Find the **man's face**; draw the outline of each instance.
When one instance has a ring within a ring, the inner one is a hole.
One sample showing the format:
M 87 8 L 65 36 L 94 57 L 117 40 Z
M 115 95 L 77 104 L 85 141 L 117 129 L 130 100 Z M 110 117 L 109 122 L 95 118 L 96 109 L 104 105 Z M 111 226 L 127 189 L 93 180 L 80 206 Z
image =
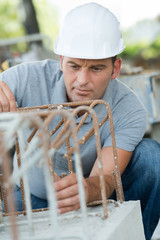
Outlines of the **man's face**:
M 61 56 L 61 70 L 63 71 L 64 79 L 65 84 L 68 98 L 68 100 L 73 102 L 78 101 L 82 101 L 100 99 L 102 98 L 107 87 L 111 79 L 115 78 L 118 74 L 120 69 L 121 62 L 122 61 L 117 59 L 118 64 L 117 65 L 115 61 L 114 67 L 111 58 L 96 60 L 90 60 L 74 58 L 64 57 Z

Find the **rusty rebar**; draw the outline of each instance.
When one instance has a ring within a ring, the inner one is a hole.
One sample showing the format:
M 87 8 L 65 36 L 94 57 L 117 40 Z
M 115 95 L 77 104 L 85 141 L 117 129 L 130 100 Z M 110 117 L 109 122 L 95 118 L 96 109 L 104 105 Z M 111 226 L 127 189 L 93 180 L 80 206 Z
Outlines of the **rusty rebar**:
M 98 123 L 98 119 L 97 115 L 94 110 L 90 107 L 85 106 L 81 106 L 76 108 L 73 113 L 74 117 L 79 112 L 82 110 L 84 110 L 91 114 L 93 121 L 93 126 L 95 134 L 96 144 L 97 154 L 98 164 L 100 175 L 100 184 L 102 200 L 103 204 L 104 212 L 104 217 L 107 218 L 108 216 L 108 211 L 106 201 L 107 197 L 105 185 L 105 181 L 103 171 L 103 165 L 102 158 L 101 145 L 99 131 Z
M 22 204 L 23 210 L 25 213 L 26 208 L 25 203 L 24 188 L 23 180 L 24 179 L 20 178 L 20 188 L 21 192 Z M 16 142 L 15 146 L 17 159 L 18 166 L 20 169 L 21 165 L 21 159 L 19 146 L 18 137 L 16 138 Z
M 2 160 L 3 178 L 3 183 L 1 184 L 5 185 L 8 181 L 11 174 L 11 171 L 9 161 L 9 156 L 8 152 L 6 148 L 6 143 L 5 143 L 3 135 L 0 132 L 0 153 Z M 12 213 L 15 212 L 15 205 L 12 186 L 10 183 L 9 186 L 7 188 L 7 194 L 8 198 L 7 201 L 9 202 L 7 207 L 7 211 L 9 211 L 11 213 L 9 218 L 11 223 L 11 231 L 13 239 L 14 240 L 18 240 L 18 235 L 16 223 L 16 216 Z
M 118 164 L 118 159 L 115 140 L 115 136 L 113 124 L 112 114 L 111 110 L 109 106 L 105 101 L 101 100 L 89 100 L 91 101 L 73 102 L 58 104 L 51 104 L 39 106 L 23 108 L 19 108 L 18 111 L 21 113 L 32 111 L 38 116 L 42 117 L 47 127 L 53 117 L 50 116 L 49 112 L 54 112 L 51 110 L 56 110 L 55 113 L 59 107 L 63 108 L 67 107 L 71 107 L 73 109 L 64 109 L 64 111 L 70 111 L 74 113 L 74 115 L 76 111 L 75 108 L 76 107 L 84 105 L 84 107 L 81 107 L 81 111 L 84 111 L 85 107 L 86 106 L 90 106 L 91 110 L 95 105 L 100 104 L 106 105 L 107 113 L 105 116 L 102 120 L 102 121 L 97 124 L 98 129 L 109 119 L 111 137 L 112 139 L 112 144 L 114 160 L 115 168 L 114 173 L 115 179 L 116 185 L 115 183 L 116 188 L 117 200 L 121 202 L 123 202 L 124 197 L 122 187 L 121 179 Z M 69 156 L 68 160 L 68 164 L 70 161 L 70 157 L 69 155 L 74 151 L 76 150 L 76 147 L 74 146 L 71 147 L 68 141 L 69 141 L 69 137 L 71 136 L 71 131 L 68 129 L 70 122 L 69 120 L 63 121 L 63 118 L 55 127 L 55 128 L 51 130 L 50 135 L 51 136 L 61 127 L 63 128 L 52 143 L 51 142 L 49 148 L 53 148 L 58 149 L 66 140 L 67 150 L 67 155 Z M 79 140 L 79 144 L 84 144 L 95 132 L 94 126 L 92 129 L 90 129 L 88 133 Z M 90 111 L 86 110 L 86 112 L 82 118 L 78 126 L 77 127 L 77 132 L 80 129 L 88 115 Z M 37 131 L 37 130 L 35 127 L 33 131 L 29 137 L 29 142 L 33 138 Z M 41 110 L 45 109 L 49 111 L 36 111 L 35 113 L 35 110 Z M 69 165 L 69 172 L 71 172 L 72 171 Z M 52 161 L 50 158 L 50 165 Z M 53 172 L 52 170 L 53 173 L 54 169 L 52 166 Z M 79 109 L 77 113 L 80 111 Z

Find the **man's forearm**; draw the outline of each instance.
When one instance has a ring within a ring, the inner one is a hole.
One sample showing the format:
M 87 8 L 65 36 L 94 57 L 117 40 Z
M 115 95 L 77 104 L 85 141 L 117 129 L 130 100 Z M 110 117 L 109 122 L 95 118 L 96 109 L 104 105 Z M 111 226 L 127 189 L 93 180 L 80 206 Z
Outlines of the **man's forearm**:
M 92 176 L 86 179 L 86 180 L 88 187 L 88 197 L 87 202 L 90 202 L 100 200 L 102 199 L 100 183 L 100 177 L 98 176 Z M 105 182 L 105 186 L 106 194 L 107 198 L 109 198 L 113 192 L 114 188 L 115 188 L 114 183 L 114 181 L 113 176 L 109 175 L 105 175 L 104 178 Z

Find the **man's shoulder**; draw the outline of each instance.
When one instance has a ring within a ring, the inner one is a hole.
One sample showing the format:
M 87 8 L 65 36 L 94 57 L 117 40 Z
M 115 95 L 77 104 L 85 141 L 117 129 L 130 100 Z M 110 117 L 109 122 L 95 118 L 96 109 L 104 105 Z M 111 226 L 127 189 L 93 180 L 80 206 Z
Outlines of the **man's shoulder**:
M 143 104 L 140 99 L 134 91 L 128 86 L 119 80 L 117 79 L 116 79 L 112 81 L 111 85 L 111 89 L 112 95 L 111 94 L 113 107 L 119 103 L 122 103 L 124 105 L 128 105 L 132 103 L 134 104 L 134 107 L 143 108 L 144 108 Z
M 107 98 L 103 100 L 109 101 L 108 102 L 111 108 L 115 121 L 120 121 L 121 118 L 123 122 L 125 117 L 126 121 L 128 119 L 130 122 L 130 118 L 135 119 L 135 121 L 140 118 L 145 119 L 146 117 L 146 109 L 144 104 L 141 99 L 137 96 L 135 92 L 125 84 L 120 81 L 121 80 L 115 79 L 111 82 L 111 83 L 108 90 L 109 90 L 108 94 L 106 94 L 106 97 L 108 97 L 108 99 Z
M 26 69 L 36 69 L 34 70 L 38 69 L 42 71 L 53 70 L 55 71 L 56 69 L 57 71 L 60 70 L 60 62 L 55 60 L 47 59 L 45 60 L 37 61 L 25 62 L 18 65 L 17 64 L 17 68 Z
M 133 93 L 133 91 L 128 86 L 118 79 L 115 79 L 111 81 L 112 89 L 114 92 L 119 92 L 120 95 L 124 95 Z
M 147 113 L 144 105 L 140 99 L 138 97 L 133 91 L 133 90 L 119 80 L 115 79 L 111 82 L 111 83 L 109 87 L 109 93 L 111 94 L 108 94 L 109 98 L 108 98 L 111 104 L 112 116 L 113 116 L 114 128 L 117 148 L 119 148 L 123 149 L 127 151 L 133 151 L 135 147 L 139 142 L 142 138 L 146 130 L 147 122 Z M 108 139 L 104 136 L 105 141 L 104 146 L 111 146 L 112 142 L 110 136 L 110 134 Z M 107 126 L 107 121 L 105 125 Z
M 62 72 L 60 69 L 60 62 L 55 60 L 47 59 L 46 60 L 36 61 L 22 63 L 17 65 L 14 69 L 10 69 L 12 75 L 12 73 L 15 73 L 20 79 L 22 78 L 32 82 L 34 78 L 34 82 L 39 81 L 40 78 L 42 83 L 43 80 L 49 83 L 50 81 L 54 81 L 54 82 L 58 81 L 61 77 L 62 76 Z
M 20 63 L 8 69 L 4 72 L 1 74 L 4 75 L 9 74 L 14 72 L 19 74 L 30 73 L 36 73 L 47 72 L 45 73 L 49 74 L 54 72 L 56 74 L 57 72 L 61 72 L 60 69 L 60 62 L 55 60 L 47 59 L 46 60 L 36 61 L 31 61 Z

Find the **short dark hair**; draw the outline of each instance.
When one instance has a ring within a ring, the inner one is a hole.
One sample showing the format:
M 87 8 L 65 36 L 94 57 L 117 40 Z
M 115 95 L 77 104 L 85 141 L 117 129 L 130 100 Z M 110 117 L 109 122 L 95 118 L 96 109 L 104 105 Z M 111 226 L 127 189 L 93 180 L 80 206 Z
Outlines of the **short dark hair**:
M 112 64 L 114 65 L 115 62 L 117 58 L 117 54 L 116 56 L 113 56 L 112 59 Z

